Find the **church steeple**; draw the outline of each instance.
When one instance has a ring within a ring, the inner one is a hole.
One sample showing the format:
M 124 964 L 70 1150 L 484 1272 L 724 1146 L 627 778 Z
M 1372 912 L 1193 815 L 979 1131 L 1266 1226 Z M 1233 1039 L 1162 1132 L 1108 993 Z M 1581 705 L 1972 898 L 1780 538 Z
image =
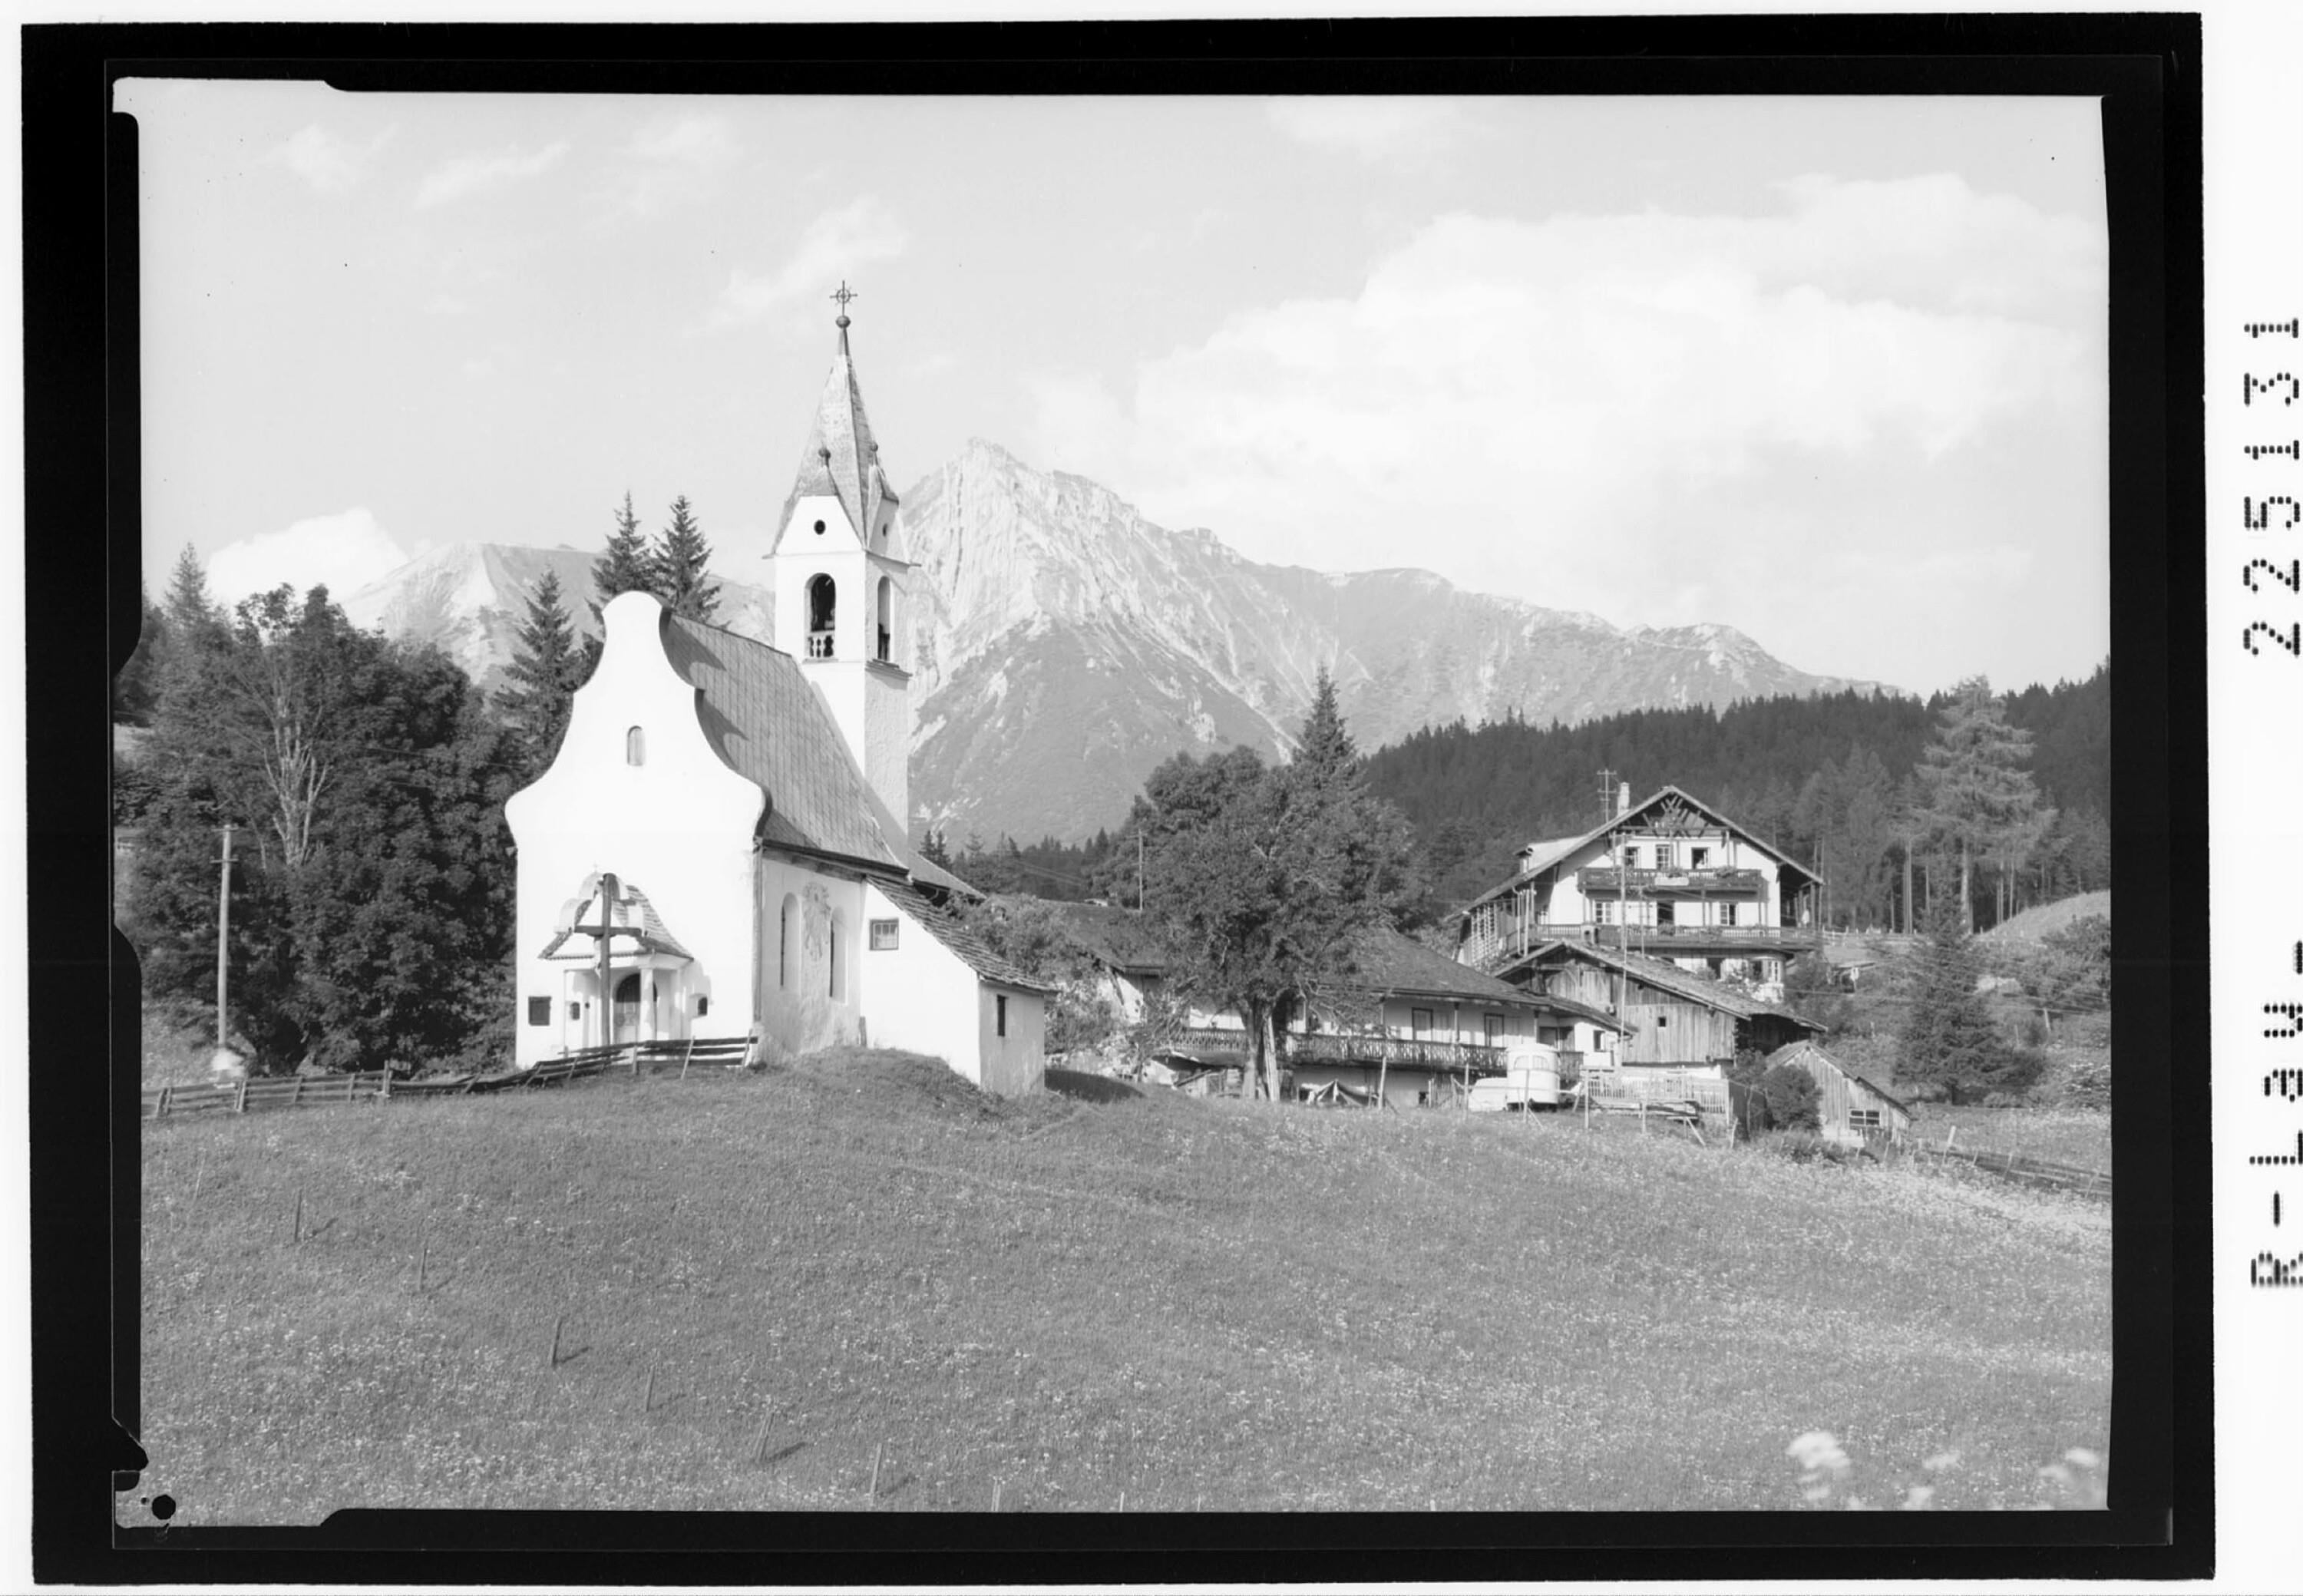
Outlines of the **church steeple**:
M 886 808 L 889 834 L 901 838 L 909 822 L 907 760 L 912 722 L 908 689 L 910 653 L 905 591 L 910 572 L 897 514 L 897 498 L 882 469 L 849 352 L 848 304 L 856 295 L 843 282 L 839 291 L 838 346 L 779 527 L 771 561 L 775 644 L 796 658 L 825 701 L 873 792 Z
M 857 383 L 849 350 L 847 303 L 857 296 L 844 282 L 831 298 L 839 302 L 838 346 L 791 489 L 784 504 L 778 542 L 792 533 L 793 511 L 803 498 L 829 496 L 837 500 L 856 540 L 867 550 L 884 549 L 887 520 L 898 501 L 879 465 L 878 452 Z

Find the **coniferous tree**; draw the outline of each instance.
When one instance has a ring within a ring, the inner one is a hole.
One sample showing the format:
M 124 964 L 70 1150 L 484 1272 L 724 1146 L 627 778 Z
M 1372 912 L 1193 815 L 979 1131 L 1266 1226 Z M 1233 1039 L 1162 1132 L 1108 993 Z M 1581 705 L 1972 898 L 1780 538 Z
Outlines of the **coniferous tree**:
M 557 574 L 548 567 L 527 599 L 527 610 L 506 673 L 510 684 L 496 694 L 497 705 L 512 720 L 527 769 L 540 773 L 556 754 L 572 706 L 573 695 L 587 675 L 586 655 L 563 603 Z
M 1993 856 L 2027 834 L 2036 817 L 2037 792 L 2027 770 L 2030 735 L 2010 725 L 1986 678 L 1967 678 L 1939 713 L 1936 734 L 1925 751 L 1917 772 L 1924 794 L 1924 819 L 1930 832 L 1957 858 L 1959 905 L 1966 929 L 1973 931 L 1973 871 L 1977 857 Z
M 1961 907 L 1945 896 L 1930 910 L 1912 979 L 1902 996 L 1904 1010 L 1895 1071 L 1897 1081 L 1940 1088 L 1953 1104 L 1978 1101 L 1987 1094 L 2020 1092 L 2037 1077 L 2039 1060 L 2009 1046 L 2000 1034 L 1977 984 L 1981 968 Z
M 628 491 L 616 516 L 616 530 L 610 537 L 603 555 L 592 566 L 593 595 L 590 607 L 595 623 L 600 621 L 605 604 L 622 593 L 634 590 L 654 590 L 654 564 L 647 540 L 640 530 Z
M 706 571 L 712 552 L 685 494 L 674 499 L 671 520 L 650 552 L 651 586 L 668 609 L 687 619 L 709 621 L 718 606 L 720 587 Z

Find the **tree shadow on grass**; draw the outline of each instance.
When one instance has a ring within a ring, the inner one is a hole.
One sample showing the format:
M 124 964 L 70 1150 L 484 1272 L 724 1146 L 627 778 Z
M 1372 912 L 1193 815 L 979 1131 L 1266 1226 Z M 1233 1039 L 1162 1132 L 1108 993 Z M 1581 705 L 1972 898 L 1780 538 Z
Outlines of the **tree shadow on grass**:
M 1139 1099 L 1143 1095 L 1140 1088 L 1124 1082 L 1092 1073 L 1051 1068 L 1045 1071 L 1045 1084 L 1052 1094 L 1086 1102 L 1107 1103 Z

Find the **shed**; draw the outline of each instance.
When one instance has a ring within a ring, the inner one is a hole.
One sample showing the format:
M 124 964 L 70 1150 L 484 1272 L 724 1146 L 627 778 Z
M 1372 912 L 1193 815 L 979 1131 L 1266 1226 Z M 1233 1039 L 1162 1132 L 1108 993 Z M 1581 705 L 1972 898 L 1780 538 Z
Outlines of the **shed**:
M 1853 1142 L 1881 1136 L 1900 1143 L 1912 1119 L 1911 1108 L 1870 1079 L 1847 1068 L 1810 1039 L 1785 1044 L 1767 1055 L 1767 1065 L 1795 1064 L 1809 1069 L 1819 1090 L 1818 1112 L 1822 1134 L 1832 1140 Z

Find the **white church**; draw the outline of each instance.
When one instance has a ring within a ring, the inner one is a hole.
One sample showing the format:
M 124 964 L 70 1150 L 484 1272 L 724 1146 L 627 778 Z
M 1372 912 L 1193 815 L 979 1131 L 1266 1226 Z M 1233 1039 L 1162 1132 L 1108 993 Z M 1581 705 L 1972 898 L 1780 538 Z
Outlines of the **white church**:
M 919 855 L 908 841 L 907 760 L 913 721 L 905 629 L 907 562 L 898 501 L 881 466 L 851 361 L 843 284 L 837 352 L 767 560 L 774 590 L 773 634 L 788 651 L 671 613 L 648 593 L 624 593 L 604 607 L 604 646 L 549 771 L 505 805 L 517 851 L 517 1064 L 523 1068 L 578 1047 L 661 1039 L 755 1037 L 763 1054 L 797 1054 L 846 1043 L 936 1055 L 984 1090 L 1012 1095 L 1042 1085 L 1046 987 L 992 954 L 952 910 L 981 894 Z

